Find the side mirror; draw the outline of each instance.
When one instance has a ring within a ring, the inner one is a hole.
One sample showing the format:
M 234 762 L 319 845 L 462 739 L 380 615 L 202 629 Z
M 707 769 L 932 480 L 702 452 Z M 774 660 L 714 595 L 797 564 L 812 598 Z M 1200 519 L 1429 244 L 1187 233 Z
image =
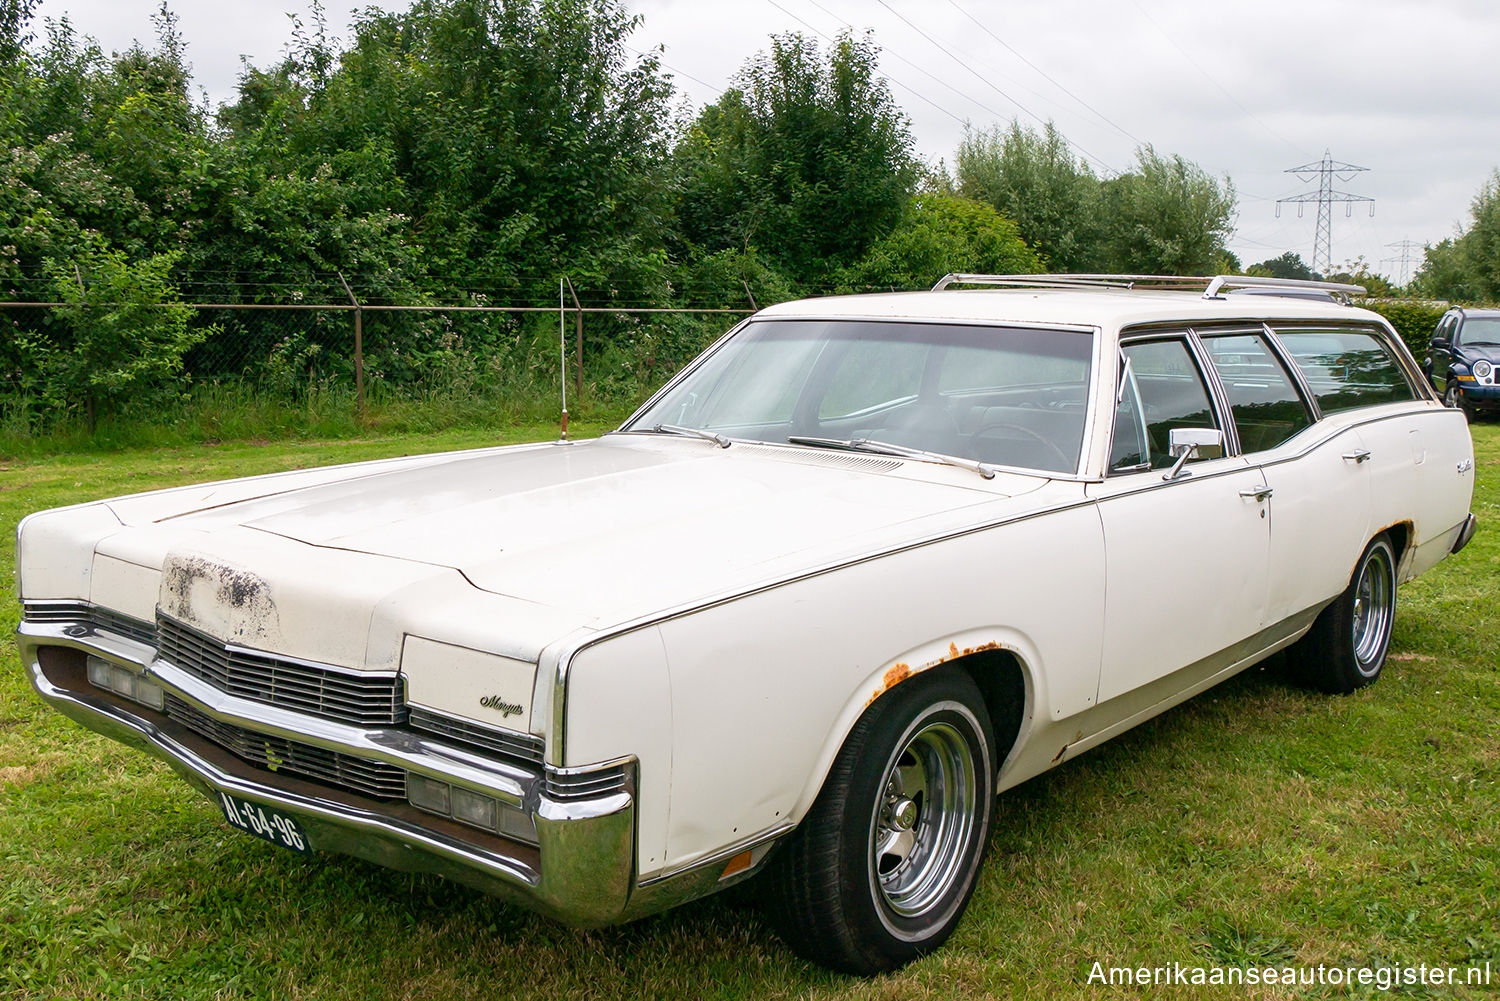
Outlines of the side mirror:
M 1433 348 L 1443 348 L 1445 349 L 1451 346 L 1451 342 L 1448 338 L 1442 337 L 1433 337 L 1429 345 Z
M 1192 428 L 1171 428 L 1169 432 L 1169 442 L 1170 454 L 1176 457 L 1177 461 L 1163 477 L 1164 480 L 1173 480 L 1187 474 L 1183 470 L 1185 463 L 1192 458 L 1214 458 L 1223 455 L 1224 433 L 1216 429 Z

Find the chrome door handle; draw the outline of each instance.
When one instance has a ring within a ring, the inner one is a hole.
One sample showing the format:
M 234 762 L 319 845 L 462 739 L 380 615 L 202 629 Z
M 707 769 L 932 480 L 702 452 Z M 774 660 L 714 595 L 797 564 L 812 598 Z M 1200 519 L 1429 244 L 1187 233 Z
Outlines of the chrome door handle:
M 1357 465 L 1365 462 L 1370 459 L 1372 454 L 1369 450 L 1363 449 L 1358 449 L 1349 452 L 1343 453 L 1342 458 L 1347 461 L 1351 461 Z
M 1268 486 L 1263 487 L 1249 488 L 1239 490 L 1239 496 L 1246 499 L 1253 499 L 1257 501 L 1263 501 L 1271 497 L 1274 489 Z

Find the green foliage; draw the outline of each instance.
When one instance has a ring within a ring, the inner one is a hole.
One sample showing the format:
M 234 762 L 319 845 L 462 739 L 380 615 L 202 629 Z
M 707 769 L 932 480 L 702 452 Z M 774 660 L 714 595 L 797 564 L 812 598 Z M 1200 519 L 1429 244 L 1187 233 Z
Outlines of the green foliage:
M 1101 181 L 1072 152 L 1065 139 L 1050 122 L 1040 134 L 1013 121 L 1008 128 L 968 134 L 958 150 L 958 186 L 960 193 L 990 204 L 1017 223 L 1021 234 L 1054 271 L 1146 273 L 1167 275 L 1216 273 L 1233 265 L 1225 245 L 1231 232 L 1236 196 L 1229 178 L 1216 179 L 1180 156 L 1163 156 L 1148 144 L 1137 150 L 1136 169 Z
M 838 281 L 843 291 L 896 290 L 930 287 L 939 277 L 951 272 L 1003 274 L 1041 272 L 1041 261 L 1020 237 L 1016 223 L 1000 215 L 989 205 L 954 195 L 927 193 L 913 197 L 900 224 L 872 247 L 862 259 L 839 273 Z
M 1309 280 L 1316 280 L 1317 276 L 1296 251 L 1288 251 L 1278 256 L 1251 266 L 1244 272 L 1249 275 L 1282 279 Z
M 1007 129 L 999 126 L 965 136 L 956 154 L 958 193 L 993 206 L 1000 214 L 1014 220 L 1022 238 L 1042 255 L 1051 271 L 1093 273 L 1107 269 L 1099 179 L 1071 151 L 1062 135 L 1051 122 L 1039 133 L 1012 120 Z
M 1420 293 L 1430 297 L 1473 303 L 1500 303 L 1500 169 L 1496 169 L 1484 183 L 1472 201 L 1470 224 L 1458 236 L 1427 247 L 1425 261 L 1412 284 Z
M 176 294 L 168 276 L 176 255 L 163 254 L 132 262 L 123 251 L 96 246 L 72 261 L 46 260 L 45 269 L 61 305 L 44 328 L 21 335 L 19 345 L 34 395 L 58 411 L 83 410 L 92 431 L 100 417 L 132 408 L 148 409 L 162 397 L 177 394 L 184 353 L 206 336 L 206 331 L 190 327 L 191 308 L 172 302 Z
M 1367 260 L 1361 255 L 1352 261 L 1347 261 L 1339 267 L 1332 270 L 1325 278 L 1329 281 L 1363 286 L 1369 295 L 1375 297 L 1386 297 L 1396 294 L 1397 290 L 1388 279 L 1372 270 Z
M 1109 250 L 1110 270 L 1129 273 L 1191 275 L 1217 272 L 1232 228 L 1236 198 L 1232 182 L 1226 177 L 1220 182 L 1180 156 L 1162 156 L 1148 144 L 1137 150 L 1137 169 L 1104 182 L 1103 197 L 1106 215 L 1105 238 Z
M 1379 313 L 1391 323 L 1419 363 L 1426 356 L 1430 340 L 1438 322 L 1447 310 L 1444 304 L 1417 300 L 1397 299 L 1371 299 L 1358 303 L 1363 307 Z
M 800 282 L 814 282 L 859 258 L 897 223 L 918 176 L 907 119 L 876 70 L 878 51 L 871 38 L 845 34 L 837 39 L 825 58 L 815 42 L 799 34 L 773 36 L 771 48 L 749 61 L 736 77 L 736 85 L 700 113 L 680 138 L 674 154 L 680 188 L 677 211 L 683 241 L 711 253 L 729 249 L 754 250 Z

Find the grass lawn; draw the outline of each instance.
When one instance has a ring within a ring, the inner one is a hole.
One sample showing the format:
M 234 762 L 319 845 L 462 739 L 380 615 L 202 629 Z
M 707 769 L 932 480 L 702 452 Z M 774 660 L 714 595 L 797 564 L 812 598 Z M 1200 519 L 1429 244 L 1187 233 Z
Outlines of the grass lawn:
M 1391 659 L 1381 683 L 1346 699 L 1312 695 L 1284 686 L 1273 666 L 1255 670 L 1003 796 L 985 871 L 967 917 L 943 951 L 894 975 L 865 982 L 834 976 L 791 957 L 760 920 L 749 893 L 709 899 L 627 927 L 578 933 L 436 878 L 402 875 L 336 855 L 297 856 L 228 829 L 215 806 L 173 777 L 167 766 L 94 735 L 45 708 L 22 677 L 11 636 L 17 618 L 10 546 L 0 548 L 0 942 L 0 996 L 164 998 L 675 998 L 1136 997 L 1141 991 L 1089 983 L 1093 966 L 1490 964 L 1500 986 L 1500 612 L 1500 424 L 1476 426 L 1479 535 L 1466 551 L 1402 590 Z M 34 509 L 157 487 L 335 462 L 495 443 L 495 433 L 472 432 L 326 443 L 198 446 L 0 463 L 0 523 L 6 532 Z M 1376 997 L 1375 987 L 1170 987 L 1152 993 L 1176 997 Z M 1407 989 L 1405 996 L 1490 997 L 1494 988 Z M 513 428 L 501 440 L 549 438 L 548 426 Z

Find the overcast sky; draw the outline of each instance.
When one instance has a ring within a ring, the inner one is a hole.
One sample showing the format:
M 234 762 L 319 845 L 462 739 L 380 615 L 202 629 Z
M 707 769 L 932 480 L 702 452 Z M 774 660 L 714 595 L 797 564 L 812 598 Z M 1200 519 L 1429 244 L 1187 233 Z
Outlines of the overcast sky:
M 1468 219 L 1469 202 L 1500 161 L 1500 1 L 1485 0 L 1262 0 L 1255 4 L 1182 0 L 627 0 L 644 21 L 631 39 L 637 51 L 663 46 L 662 60 L 682 97 L 698 107 L 716 97 L 771 34 L 791 30 L 831 36 L 848 27 L 872 31 L 882 50 L 881 68 L 909 117 L 920 156 L 951 163 L 966 122 L 979 130 L 1015 117 L 1031 126 L 1050 118 L 1101 174 L 1127 170 L 1138 144 L 1147 143 L 1232 179 L 1240 198 L 1236 232 L 1229 245 L 1247 265 L 1292 249 L 1311 262 L 1317 206 L 1284 206 L 1278 219 L 1276 200 L 1317 190 L 1284 170 L 1320 160 L 1326 149 L 1336 160 L 1370 168 L 1333 186 L 1375 202 L 1333 208 L 1332 248 L 1335 265 L 1362 255 L 1375 270 L 1401 279 L 1401 240 L 1421 245 L 1450 236 Z M 215 102 L 231 99 L 243 56 L 264 66 L 280 56 L 291 33 L 287 12 L 307 13 L 301 0 L 174 0 L 196 81 Z M 75 27 L 111 50 L 153 37 L 154 0 L 41 0 L 39 17 L 69 16 Z M 351 7 L 329 0 L 330 31 L 346 40 L 353 20 Z M 401 8 L 406 0 L 359 5 Z

